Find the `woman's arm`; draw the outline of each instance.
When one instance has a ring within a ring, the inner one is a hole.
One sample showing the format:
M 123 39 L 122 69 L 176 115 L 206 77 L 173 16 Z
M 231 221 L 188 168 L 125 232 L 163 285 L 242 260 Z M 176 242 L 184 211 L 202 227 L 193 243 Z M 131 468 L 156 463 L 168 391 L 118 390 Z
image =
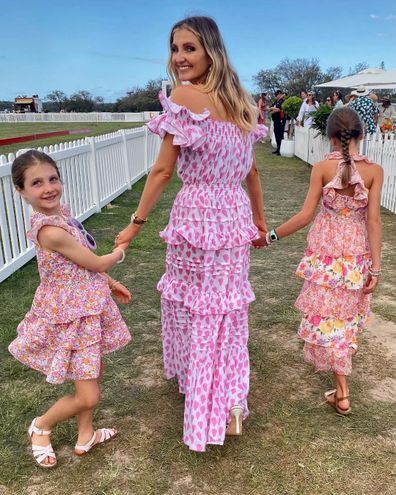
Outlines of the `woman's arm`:
M 37 238 L 39 243 L 42 248 L 49 251 L 56 252 L 62 255 L 78 265 L 95 272 L 104 272 L 108 270 L 123 258 L 123 252 L 120 248 L 116 248 L 112 253 L 101 256 L 96 255 L 89 249 L 79 243 L 72 235 L 62 228 L 50 225 L 46 225 L 40 229 Z
M 301 105 L 297 118 L 296 118 L 298 126 L 301 126 L 301 123 L 303 119 L 305 110 L 305 103 L 303 100 L 303 103 Z
M 315 214 L 317 206 L 322 194 L 323 183 L 322 168 L 319 163 L 314 165 L 311 173 L 310 184 L 302 209 L 295 215 L 283 224 L 276 228 L 276 232 L 279 238 L 282 238 L 292 234 L 303 228 L 311 222 Z
M 248 193 L 250 199 L 253 215 L 253 221 L 259 230 L 266 232 L 268 231 L 265 220 L 263 194 L 261 184 L 260 176 L 255 162 L 255 158 L 253 158 L 253 163 L 251 168 L 246 178 L 246 182 Z
M 156 204 L 162 193 L 168 184 L 172 177 L 177 159 L 181 147 L 173 145 L 173 136 L 167 133 L 161 145 L 159 154 L 157 159 L 149 174 L 141 197 L 136 212 L 137 217 L 141 219 L 146 219 Z M 116 245 L 126 249 L 133 238 L 138 234 L 141 229 L 141 225 L 130 223 L 126 228 L 119 233 L 116 239 Z

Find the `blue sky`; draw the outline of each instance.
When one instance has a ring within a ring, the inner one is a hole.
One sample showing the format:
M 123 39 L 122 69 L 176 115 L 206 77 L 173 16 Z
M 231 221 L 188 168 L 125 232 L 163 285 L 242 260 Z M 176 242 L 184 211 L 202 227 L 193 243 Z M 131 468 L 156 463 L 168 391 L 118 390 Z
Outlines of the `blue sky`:
M 273 68 L 284 58 L 318 58 L 323 69 L 340 64 L 345 70 L 359 62 L 366 62 L 376 68 L 383 60 L 387 69 L 396 68 L 396 5 L 394 0 L 375 2 L 364 0 L 305 1 L 301 2 L 281 0 L 107 0 L 34 0 L 0 0 L 0 100 L 11 99 L 20 94 L 30 95 L 37 92 L 43 99 L 51 90 L 59 89 L 68 94 L 83 89 L 104 97 L 106 101 L 114 101 L 132 87 L 144 85 L 148 80 L 166 76 L 165 68 L 168 51 L 167 42 L 170 29 L 175 22 L 188 15 L 209 15 L 215 18 L 223 35 L 232 62 L 246 88 L 254 91 L 252 76 L 262 69 Z

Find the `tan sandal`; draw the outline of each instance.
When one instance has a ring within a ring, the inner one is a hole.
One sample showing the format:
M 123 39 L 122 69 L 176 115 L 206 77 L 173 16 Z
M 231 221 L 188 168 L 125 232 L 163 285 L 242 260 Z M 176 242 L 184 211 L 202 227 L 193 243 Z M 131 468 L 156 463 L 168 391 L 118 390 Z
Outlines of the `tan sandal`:
M 82 445 L 75 444 L 74 453 L 79 456 L 85 455 L 93 448 L 99 445 L 109 441 L 115 437 L 118 433 L 117 430 L 113 429 L 106 428 L 102 428 L 94 431 L 92 438 L 86 444 Z M 99 440 L 97 440 L 97 433 L 100 433 Z
M 349 415 L 351 412 L 351 407 L 346 408 L 342 408 L 339 406 L 339 402 L 343 400 L 349 399 L 349 395 L 344 397 L 337 397 L 336 393 L 336 389 L 325 392 L 324 396 L 325 398 L 325 402 L 334 408 L 337 412 L 338 413 L 345 416 Z M 335 400 L 331 400 L 332 397 Z
M 231 422 L 227 425 L 226 432 L 226 436 L 241 436 L 242 434 L 242 420 L 243 410 L 242 406 L 236 405 L 232 407 L 231 408 L 230 412 L 231 416 Z
M 38 445 L 31 443 L 31 447 L 33 456 L 36 462 L 40 467 L 45 468 L 54 468 L 57 464 L 56 456 L 52 447 L 51 443 L 45 446 Z M 39 428 L 35 425 L 37 418 L 34 418 L 31 424 L 28 429 L 28 434 L 31 441 L 33 434 L 36 434 L 41 436 L 50 435 L 52 430 L 44 430 Z M 54 459 L 55 462 L 51 463 L 43 463 L 48 458 Z

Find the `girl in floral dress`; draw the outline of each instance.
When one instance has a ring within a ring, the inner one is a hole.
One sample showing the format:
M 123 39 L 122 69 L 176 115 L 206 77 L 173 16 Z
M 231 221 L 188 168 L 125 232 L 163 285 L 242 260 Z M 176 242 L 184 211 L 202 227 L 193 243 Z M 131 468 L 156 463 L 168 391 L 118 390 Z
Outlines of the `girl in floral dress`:
M 130 341 L 131 337 L 118 309 L 111 297 L 111 293 L 122 303 L 130 302 L 131 294 L 123 285 L 102 273 L 124 259 L 125 252 L 119 247 L 109 254 L 97 257 L 92 251 L 96 246 L 95 241 L 79 222 L 71 217 L 68 207 L 60 205 L 62 186 L 57 164 L 47 155 L 33 149 L 17 157 L 12 166 L 12 178 L 18 192 L 33 209 L 28 237 L 35 245 L 40 278 L 40 284 L 35 294 L 32 307 L 18 327 L 18 336 L 9 346 L 10 353 L 22 363 L 45 374 L 49 383 L 60 384 L 67 380 L 73 380 L 75 388 L 74 394 L 65 396 L 52 405 L 44 414 L 33 419 L 28 431 L 32 444 L 33 457 L 41 467 L 50 468 L 55 466 L 57 461 L 49 439 L 53 426 L 76 415 L 78 427 L 78 437 L 74 452 L 78 455 L 84 455 L 94 446 L 113 438 L 117 432 L 114 428 L 104 428 L 94 431 L 92 417 L 100 395 L 99 382 L 102 368 L 101 356 L 123 347 Z
M 381 235 L 380 198 L 383 176 L 382 168 L 358 153 L 358 142 L 363 136 L 362 124 L 356 111 L 348 107 L 333 110 L 328 120 L 327 135 L 335 149 L 322 161 L 313 166 L 310 185 L 302 210 L 285 223 L 267 234 L 267 244 L 291 234 L 306 226 L 313 218 L 319 200 L 321 200 L 321 208 L 308 234 L 308 245 L 304 256 L 297 269 L 297 276 L 304 279 L 304 285 L 295 305 L 304 315 L 298 331 L 299 337 L 304 340 L 304 356 L 306 361 L 313 364 L 318 371 L 334 371 L 336 389 L 326 392 L 325 399 L 341 414 L 349 414 L 351 410 L 347 377 L 352 372 L 352 357 L 357 349 L 357 336 L 362 331 L 368 315 L 371 294 L 377 286 L 380 273 Z
M 248 416 L 247 398 L 249 386 L 248 325 L 248 306 L 255 298 L 248 280 L 250 246 L 253 240 L 264 237 L 266 232 L 261 185 L 253 154 L 253 143 L 266 135 L 267 128 L 257 125 L 257 114 L 254 102 L 241 86 L 238 77 L 230 65 L 218 27 L 212 19 L 205 17 L 190 17 L 176 24 L 171 31 L 168 71 L 175 85 L 170 99 L 159 95 L 165 113 L 149 122 L 149 129 L 163 138 L 160 154 L 148 177 L 140 202 L 129 226 L 118 235 L 117 244 L 125 248 L 138 233 L 173 174 L 176 162 L 183 185 L 174 202 L 168 226 L 159 234 L 167 244 L 166 272 L 157 286 L 161 293 L 163 351 L 166 378 L 178 378 L 180 392 L 185 394 L 184 426 L 183 439 L 190 449 L 203 452 L 208 444 L 222 445 L 226 435 L 241 435 L 242 419 Z M 240 185 L 246 179 L 247 194 Z

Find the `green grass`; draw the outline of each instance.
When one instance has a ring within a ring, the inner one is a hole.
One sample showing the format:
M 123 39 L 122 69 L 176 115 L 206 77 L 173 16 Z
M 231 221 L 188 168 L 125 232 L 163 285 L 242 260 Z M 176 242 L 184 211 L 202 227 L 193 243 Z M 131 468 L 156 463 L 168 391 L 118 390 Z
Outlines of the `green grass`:
M 35 148 L 47 146 L 63 142 L 73 141 L 88 136 L 94 136 L 114 132 L 120 129 L 125 129 L 138 127 L 142 126 L 142 123 L 128 122 L 111 122 L 107 123 L 87 122 L 59 123 L 41 123 L 0 123 L 0 139 L 5 138 L 36 134 L 54 131 L 67 130 L 90 129 L 90 132 L 86 132 L 81 134 L 76 135 L 56 136 L 52 138 L 17 143 L 12 145 L 0 146 L 0 154 L 15 153 L 18 149 L 33 147 Z
M 16 326 L 29 308 L 38 279 L 35 261 L 31 262 L 1 284 L 0 339 L 0 494 L 123 495 L 184 495 L 188 494 L 245 495 L 395 495 L 395 461 L 396 409 L 394 401 L 387 397 L 375 398 L 372 391 L 389 382 L 396 384 L 396 364 L 371 334 L 364 335 L 351 381 L 353 413 L 350 418 L 338 417 L 330 407 L 320 405 L 323 392 L 332 385 L 328 374 L 316 374 L 302 361 L 301 344 L 294 335 L 301 316 L 292 307 L 302 283 L 294 278 L 294 270 L 304 250 L 306 230 L 281 241 L 267 250 L 252 251 L 251 279 L 257 298 L 250 311 L 250 340 L 251 370 L 250 415 L 242 438 L 227 441 L 223 447 L 210 446 L 205 454 L 192 453 L 182 443 L 183 398 L 178 392 L 177 383 L 162 379 L 159 296 L 155 289 L 164 267 L 164 246 L 157 233 L 165 226 L 173 199 L 181 183 L 175 179 L 162 197 L 143 232 L 129 249 L 126 261 L 111 273 L 134 291 L 134 302 L 121 310 L 134 336 L 133 344 L 107 357 L 102 400 L 96 415 L 97 426 L 116 426 L 121 431 L 117 439 L 80 460 L 71 454 L 76 432 L 74 420 L 56 427 L 52 442 L 58 454 L 59 467 L 49 473 L 36 468 L 31 458 L 25 432 L 30 420 L 68 390 L 70 385 L 55 387 L 45 384 L 42 376 L 21 366 L 7 354 L 7 345 L 14 338 Z M 286 219 L 301 206 L 308 184 L 310 167 L 297 159 L 284 159 L 272 156 L 268 145 L 258 145 L 256 152 L 265 194 L 268 225 L 273 226 Z M 127 222 L 138 201 L 143 185 L 142 180 L 101 213 L 86 220 L 85 225 L 95 236 L 103 253 L 111 248 L 114 236 Z M 373 306 L 378 315 L 396 322 L 395 306 L 381 301 L 391 300 L 395 274 L 396 216 L 383 209 L 384 235 L 384 275 Z

